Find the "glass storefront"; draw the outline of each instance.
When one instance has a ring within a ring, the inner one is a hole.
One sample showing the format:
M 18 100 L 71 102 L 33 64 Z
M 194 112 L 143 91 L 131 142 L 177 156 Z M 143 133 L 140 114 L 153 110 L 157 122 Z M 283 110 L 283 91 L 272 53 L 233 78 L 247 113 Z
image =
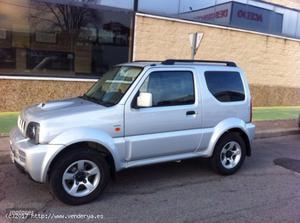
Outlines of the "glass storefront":
M 112 66 L 118 63 L 126 62 L 130 60 L 130 49 L 133 20 L 133 13 L 131 9 L 131 1 L 122 1 L 121 8 L 113 7 L 114 1 L 96 1 L 92 0 L 70 1 L 50 1 L 22 0 L 0 0 L 0 75 L 20 75 L 62 77 L 99 77 Z
M 170 0 L 31 0 L 0 0 L 0 75 L 19 75 L 23 76 L 97 78 L 114 65 L 120 63 L 130 61 L 132 57 L 132 44 L 134 21 L 134 6 L 138 5 L 137 11 L 152 14 L 230 27 L 296 38 L 300 39 L 300 11 L 258 0 Z

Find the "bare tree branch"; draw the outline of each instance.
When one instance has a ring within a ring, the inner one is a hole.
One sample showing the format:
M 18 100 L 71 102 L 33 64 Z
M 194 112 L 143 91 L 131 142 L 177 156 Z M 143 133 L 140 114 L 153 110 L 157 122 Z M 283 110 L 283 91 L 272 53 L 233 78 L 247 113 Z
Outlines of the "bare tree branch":
M 51 11 L 55 17 L 57 21 L 57 23 L 58 23 L 60 28 L 63 30 L 64 30 L 64 28 L 63 24 L 60 19 L 58 15 L 49 3 L 45 3 L 46 5 Z

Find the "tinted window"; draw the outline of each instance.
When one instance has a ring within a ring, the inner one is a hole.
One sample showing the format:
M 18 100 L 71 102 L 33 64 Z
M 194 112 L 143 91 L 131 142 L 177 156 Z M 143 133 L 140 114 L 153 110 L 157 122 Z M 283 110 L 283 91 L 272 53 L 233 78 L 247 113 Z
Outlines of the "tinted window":
M 153 107 L 162 106 L 169 106 L 189 104 L 193 104 L 195 101 L 194 87 L 193 74 L 187 71 L 174 71 L 176 72 L 170 71 L 166 72 L 167 71 L 155 72 L 151 73 L 139 91 L 152 93 L 153 101 Z
M 231 72 L 211 71 L 207 71 L 209 72 L 205 72 L 205 76 L 207 85 L 209 90 L 215 97 L 217 99 L 222 102 L 243 101 L 245 98 L 244 90 L 242 81 L 239 73 L 237 72 Z

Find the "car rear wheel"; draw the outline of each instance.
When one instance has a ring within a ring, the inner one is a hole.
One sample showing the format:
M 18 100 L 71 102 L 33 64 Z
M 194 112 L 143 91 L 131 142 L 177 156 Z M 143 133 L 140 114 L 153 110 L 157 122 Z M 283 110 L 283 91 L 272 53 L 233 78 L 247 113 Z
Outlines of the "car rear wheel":
M 52 191 L 57 198 L 64 203 L 72 205 L 77 205 L 87 203 L 92 201 L 98 197 L 102 193 L 106 186 L 109 180 L 109 168 L 107 162 L 101 154 L 96 151 L 88 149 L 84 149 L 78 150 L 74 150 L 64 154 L 55 164 L 50 174 L 50 184 Z
M 235 173 L 240 168 L 244 161 L 246 153 L 246 148 L 245 143 L 243 139 L 239 134 L 240 133 L 228 133 L 220 138 L 215 147 L 213 155 L 211 159 L 211 163 L 214 170 L 216 172 L 223 175 L 230 175 Z

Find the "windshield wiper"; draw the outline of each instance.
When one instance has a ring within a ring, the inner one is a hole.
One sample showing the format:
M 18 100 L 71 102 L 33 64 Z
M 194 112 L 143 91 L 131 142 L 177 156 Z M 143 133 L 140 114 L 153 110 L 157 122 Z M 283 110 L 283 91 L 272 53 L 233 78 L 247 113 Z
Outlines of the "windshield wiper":
M 87 95 L 85 93 L 84 95 L 79 97 L 80 98 L 93 102 L 97 104 L 98 104 L 102 105 L 106 107 L 110 107 L 116 104 L 109 102 L 107 102 L 103 101 Z
M 100 101 L 96 99 L 96 98 L 88 96 L 89 95 L 83 94 L 85 95 L 78 97 L 92 102 L 93 102 L 97 104 L 103 105 L 99 102 Z

